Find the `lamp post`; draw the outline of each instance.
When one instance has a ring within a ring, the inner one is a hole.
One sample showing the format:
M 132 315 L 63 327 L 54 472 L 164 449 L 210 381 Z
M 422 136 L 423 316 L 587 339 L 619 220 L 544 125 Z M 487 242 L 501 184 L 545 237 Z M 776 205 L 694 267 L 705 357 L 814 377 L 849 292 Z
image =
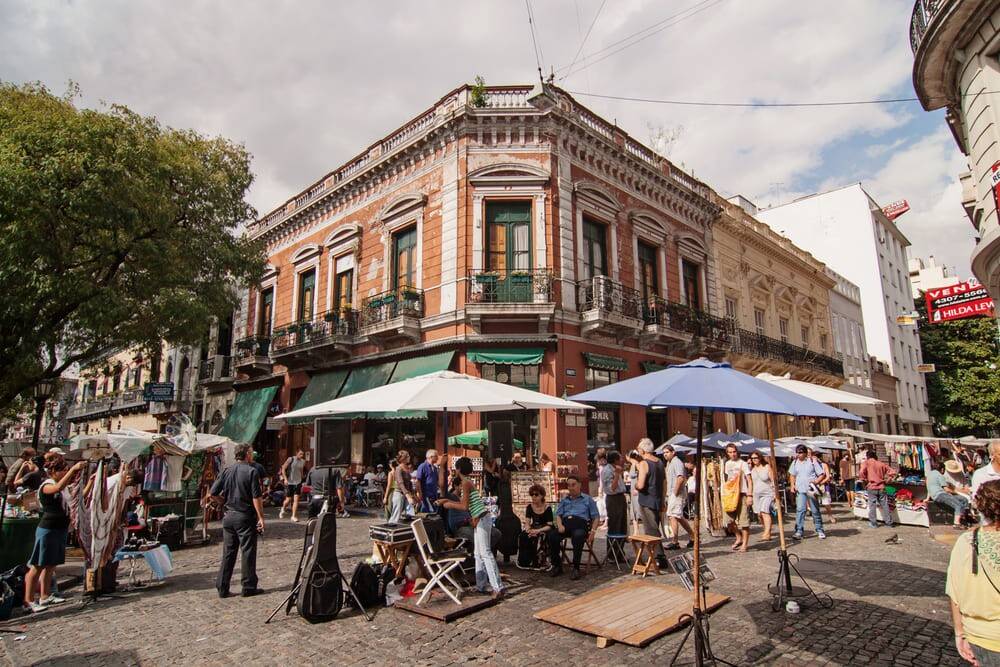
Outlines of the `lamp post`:
M 48 379 L 38 382 L 33 389 L 33 397 L 36 403 L 34 426 L 32 437 L 32 448 L 37 451 L 40 432 L 41 422 L 45 404 L 54 392 L 56 384 L 55 380 Z

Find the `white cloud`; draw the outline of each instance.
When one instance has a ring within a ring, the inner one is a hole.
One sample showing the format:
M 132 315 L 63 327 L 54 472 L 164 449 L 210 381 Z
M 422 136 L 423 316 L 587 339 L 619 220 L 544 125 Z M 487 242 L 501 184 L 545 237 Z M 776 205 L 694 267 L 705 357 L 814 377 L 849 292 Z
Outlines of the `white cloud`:
M 245 142 L 255 157 L 252 199 L 261 211 L 269 210 L 425 108 L 449 90 L 481 73 L 490 83 L 531 82 L 538 76 L 522 3 L 423 2 L 418 4 L 302 1 L 221 3 L 120 0 L 102 3 L 8 0 L 0 11 L 0 71 L 6 80 L 42 80 L 60 91 L 69 78 L 81 84 L 88 105 L 101 100 L 121 102 L 176 126 L 188 126 Z M 560 84 L 573 91 L 692 100 L 825 100 L 887 97 L 908 93 L 912 60 L 906 35 L 912 1 L 842 0 L 834 4 L 777 0 L 665 3 L 648 0 L 616 0 L 606 4 L 582 53 L 588 55 L 689 7 L 707 8 L 629 48 L 579 71 Z M 814 109 L 744 110 L 649 105 L 579 96 L 581 101 L 645 141 L 648 123 L 685 127 L 670 156 L 722 191 L 751 195 L 772 192 L 783 199 L 827 178 L 862 180 L 824 163 L 824 151 L 845 140 L 870 145 L 869 160 L 891 142 L 883 134 L 901 129 L 920 109 L 896 106 L 863 106 Z M 967 230 L 951 210 L 955 160 L 947 152 L 947 141 L 937 140 L 920 155 L 935 161 L 910 164 L 911 171 L 928 171 L 920 193 L 922 213 L 911 212 L 907 230 L 945 228 L 957 258 Z M 569 64 L 601 1 L 597 0 L 532 2 L 545 71 Z M 891 161 L 875 180 L 893 197 L 910 185 Z M 925 236 L 913 230 L 914 243 L 924 243 Z

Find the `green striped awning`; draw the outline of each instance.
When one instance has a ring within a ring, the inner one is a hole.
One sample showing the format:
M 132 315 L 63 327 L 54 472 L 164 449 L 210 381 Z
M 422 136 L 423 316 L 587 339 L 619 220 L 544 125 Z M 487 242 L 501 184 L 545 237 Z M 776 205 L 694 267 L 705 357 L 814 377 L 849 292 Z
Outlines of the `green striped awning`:
M 293 409 L 305 408 L 333 399 L 337 397 L 348 375 L 348 370 L 337 370 L 314 375 L 311 379 L 305 390 Z M 301 417 L 287 420 L 290 425 L 312 424 L 315 417 Z
M 667 365 L 652 361 L 643 361 L 639 363 L 644 373 L 651 373 L 663 370 L 667 367 Z
M 271 386 L 237 393 L 231 409 L 218 434 L 239 443 L 252 444 L 266 416 L 268 408 L 278 390 L 279 386 Z
M 583 354 L 585 361 L 587 367 L 608 370 L 628 371 L 628 362 L 623 358 L 607 355 L 584 352 Z
M 538 365 L 542 363 L 544 356 L 544 348 L 492 348 L 483 350 L 472 350 L 467 353 L 467 358 L 470 362 L 480 364 L 534 365 Z

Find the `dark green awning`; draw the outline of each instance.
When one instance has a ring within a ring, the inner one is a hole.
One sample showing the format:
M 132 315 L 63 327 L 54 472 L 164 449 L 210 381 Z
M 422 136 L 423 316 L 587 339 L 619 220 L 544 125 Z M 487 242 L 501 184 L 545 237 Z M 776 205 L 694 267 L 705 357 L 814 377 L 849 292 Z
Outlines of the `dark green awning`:
M 435 354 L 404 359 L 398 362 L 389 382 L 393 383 L 426 374 L 448 369 L 454 356 L 454 350 Z
M 266 416 L 268 408 L 279 387 L 275 386 L 270 386 L 243 392 L 238 392 L 228 415 L 218 434 L 239 443 L 253 443 L 258 432 Z
M 337 397 L 344 397 L 388 384 L 396 366 L 396 362 L 386 362 L 378 364 L 351 369 L 346 381 Z M 347 413 L 336 415 L 330 415 L 331 419 L 351 419 L 364 417 L 363 413 Z M 376 413 L 370 413 L 370 417 Z
M 627 361 L 623 358 L 607 355 L 584 352 L 583 354 L 585 361 L 587 367 L 600 369 L 609 370 L 627 371 L 628 367 Z
M 480 364 L 538 365 L 542 363 L 544 356 L 544 348 L 490 348 L 492 349 L 468 351 L 467 357 L 470 362 Z
M 348 370 L 336 370 L 315 375 L 311 379 L 305 390 L 294 407 L 295 410 L 313 406 L 326 401 L 336 399 L 348 375 Z M 287 420 L 290 425 L 311 424 L 315 417 L 301 417 Z
M 668 366 L 657 362 L 649 361 L 641 361 L 640 365 L 644 373 L 651 373 L 663 370 Z

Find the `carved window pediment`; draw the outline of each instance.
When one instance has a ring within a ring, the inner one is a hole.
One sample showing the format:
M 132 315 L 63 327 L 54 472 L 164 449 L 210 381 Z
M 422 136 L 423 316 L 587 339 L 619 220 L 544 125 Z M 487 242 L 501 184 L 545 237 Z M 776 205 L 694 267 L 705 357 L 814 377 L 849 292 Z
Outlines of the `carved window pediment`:
M 322 248 L 317 244 L 309 244 L 300 248 L 294 253 L 290 259 L 291 263 L 296 264 L 304 262 L 317 256 L 322 253 Z
M 469 182 L 475 186 L 482 186 L 502 184 L 509 184 L 543 186 L 549 181 L 550 176 L 548 172 L 534 165 L 517 163 L 500 163 L 481 167 L 471 172 L 468 177 Z
M 361 225 L 354 223 L 340 225 L 327 236 L 324 242 L 324 246 L 328 248 L 334 247 L 356 238 L 361 234 Z

